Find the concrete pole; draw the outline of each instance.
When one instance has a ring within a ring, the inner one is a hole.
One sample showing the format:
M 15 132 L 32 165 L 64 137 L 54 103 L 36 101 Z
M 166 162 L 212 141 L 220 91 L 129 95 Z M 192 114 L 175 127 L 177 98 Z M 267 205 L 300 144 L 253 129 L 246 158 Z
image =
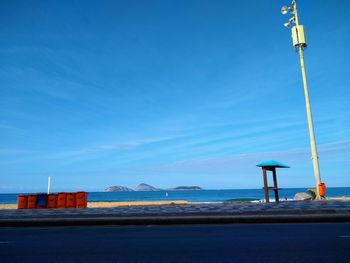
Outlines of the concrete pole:
M 318 186 L 321 182 L 320 171 L 319 167 L 318 156 L 315 137 L 313 123 L 309 94 L 307 81 L 306 74 L 304 59 L 303 50 L 301 46 L 299 46 L 299 53 L 301 69 L 305 97 L 307 117 L 310 139 L 312 158 L 314 173 L 316 184 L 316 190 L 317 194 L 316 199 L 321 199 L 319 192 Z M 299 21 L 297 7 L 296 0 L 293 0 L 293 4 L 295 19 L 295 23 L 298 27 Z

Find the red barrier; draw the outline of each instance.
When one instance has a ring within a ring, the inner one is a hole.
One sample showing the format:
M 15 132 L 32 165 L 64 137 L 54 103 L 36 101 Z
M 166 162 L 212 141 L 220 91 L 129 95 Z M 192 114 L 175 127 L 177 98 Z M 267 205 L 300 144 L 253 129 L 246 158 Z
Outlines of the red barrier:
M 18 195 L 18 205 L 17 209 L 27 209 L 28 205 L 28 196 L 24 195 Z
M 47 208 L 57 208 L 58 194 L 48 194 L 47 199 Z
M 46 205 L 40 208 L 87 208 L 88 198 L 88 193 L 83 191 L 75 193 L 69 193 L 63 192 L 56 194 L 51 194 L 45 195 L 46 199 Z M 18 204 L 17 209 L 34 209 L 38 208 L 38 201 L 40 204 L 40 199 L 37 194 L 33 194 L 29 195 L 18 195 Z
M 35 195 L 28 195 L 27 204 L 27 208 L 30 209 L 36 209 L 37 207 L 37 195 L 33 194 Z
M 76 193 L 67 193 L 66 198 L 66 208 L 76 208 Z
M 57 203 L 57 208 L 66 208 L 66 197 L 67 193 L 63 192 L 58 194 Z
M 77 192 L 76 195 L 76 208 L 87 208 L 88 193 L 86 192 Z

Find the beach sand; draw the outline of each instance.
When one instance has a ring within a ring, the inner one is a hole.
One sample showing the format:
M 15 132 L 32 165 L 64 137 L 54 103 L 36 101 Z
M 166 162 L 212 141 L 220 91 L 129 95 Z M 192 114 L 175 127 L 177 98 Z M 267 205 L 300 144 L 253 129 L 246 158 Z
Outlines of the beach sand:
M 190 202 L 183 200 L 172 201 L 168 200 L 170 201 L 142 201 L 122 202 L 88 202 L 88 208 L 106 208 L 113 207 L 132 206 L 153 206 L 172 205 L 183 205 L 190 204 Z
M 0 204 L 0 210 L 9 209 L 17 209 L 17 204 Z
M 122 202 L 88 202 L 88 208 L 110 208 L 114 207 L 133 206 L 154 206 L 175 205 L 183 205 L 190 204 L 190 202 L 183 200 L 178 200 L 174 201 L 168 200 L 170 201 L 142 201 Z M 0 204 L 0 210 L 9 209 L 17 209 L 17 204 Z

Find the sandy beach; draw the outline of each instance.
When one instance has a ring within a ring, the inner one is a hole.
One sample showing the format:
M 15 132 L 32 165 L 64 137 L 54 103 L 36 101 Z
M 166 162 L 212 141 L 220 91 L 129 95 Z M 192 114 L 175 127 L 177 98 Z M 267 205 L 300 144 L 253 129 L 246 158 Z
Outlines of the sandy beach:
M 183 205 L 190 204 L 190 202 L 184 200 L 180 200 L 172 201 L 168 200 L 170 201 L 143 201 L 123 202 L 88 202 L 88 208 L 106 208 L 113 207 L 132 206 L 150 206 L 175 205 Z
M 0 204 L 0 210 L 9 209 L 17 209 L 17 204 Z
M 175 205 L 183 205 L 190 204 L 190 202 L 183 200 L 178 200 L 174 201 L 168 200 L 170 201 L 142 201 L 122 202 L 88 202 L 88 208 L 110 208 L 114 207 L 133 206 L 154 206 Z M 0 204 L 0 210 L 9 209 L 17 209 L 17 204 Z

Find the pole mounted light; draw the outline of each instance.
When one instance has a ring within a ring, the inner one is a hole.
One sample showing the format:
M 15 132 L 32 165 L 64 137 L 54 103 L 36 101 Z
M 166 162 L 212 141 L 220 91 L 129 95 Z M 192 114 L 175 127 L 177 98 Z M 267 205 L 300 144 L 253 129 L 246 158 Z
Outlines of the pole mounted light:
M 321 181 L 317 150 L 313 124 L 311 108 L 308 89 L 306 74 L 303 52 L 307 46 L 306 38 L 304 28 L 299 22 L 296 0 L 292 0 L 292 7 L 284 6 L 281 9 L 281 13 L 284 15 L 290 14 L 293 16 L 283 25 L 287 28 L 290 28 L 291 25 L 294 24 L 291 29 L 292 37 L 292 42 L 295 49 L 299 53 L 301 68 L 304 90 L 305 99 L 308 124 L 310 139 L 312 158 L 314 173 L 316 184 L 316 199 L 321 199 L 326 193 L 320 193 L 320 187 L 325 185 Z

